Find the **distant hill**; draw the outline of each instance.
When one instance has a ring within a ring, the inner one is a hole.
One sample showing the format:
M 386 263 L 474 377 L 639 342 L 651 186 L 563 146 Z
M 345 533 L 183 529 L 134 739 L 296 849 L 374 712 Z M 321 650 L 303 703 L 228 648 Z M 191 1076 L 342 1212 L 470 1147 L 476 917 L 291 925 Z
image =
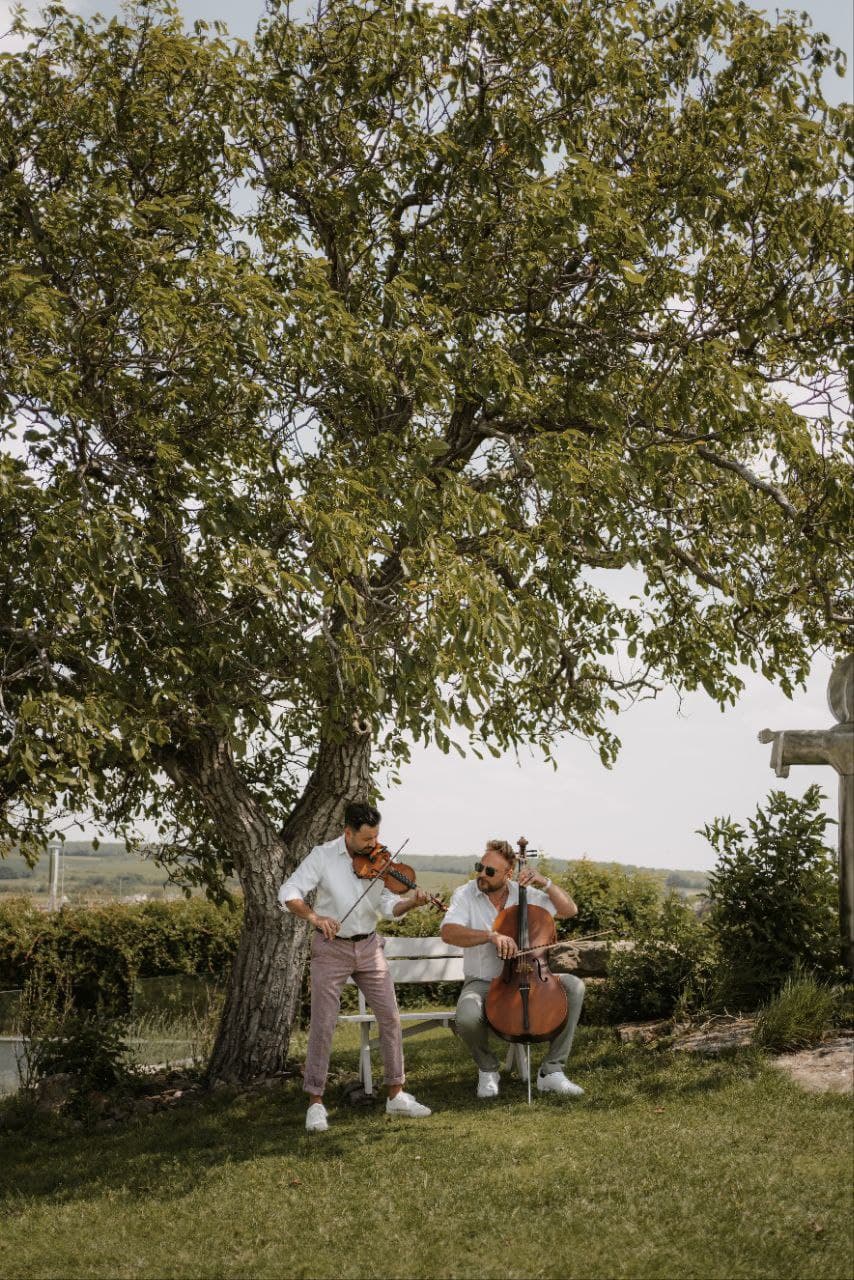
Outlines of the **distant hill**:
M 167 875 L 151 858 L 143 859 L 137 854 L 129 853 L 123 843 L 107 840 L 94 849 L 91 841 L 65 841 L 61 865 L 63 891 L 73 897 L 98 893 L 107 896 L 120 896 L 138 892 L 163 893 Z M 474 856 L 432 855 L 414 855 L 406 860 L 413 866 L 422 885 L 432 891 L 454 886 L 473 877 Z M 20 855 L 13 853 L 6 859 L 0 859 L 0 894 L 47 894 L 48 859 L 43 857 L 34 869 L 28 869 Z M 645 873 L 655 878 L 664 890 L 672 889 L 684 895 L 704 892 L 710 873 L 700 871 L 646 867 L 600 859 L 585 859 L 593 865 L 615 867 L 629 875 Z M 559 873 L 581 859 L 548 858 L 548 865 Z
M 709 872 L 666 868 L 656 868 L 624 863 L 613 859 L 567 859 L 547 857 L 548 864 L 559 871 L 583 860 L 601 866 L 616 867 L 629 874 L 645 873 L 659 879 L 665 887 L 685 891 L 702 892 L 708 884 Z M 412 855 L 410 861 L 415 869 L 437 873 L 442 873 L 469 878 L 473 875 L 474 858 L 437 855 Z

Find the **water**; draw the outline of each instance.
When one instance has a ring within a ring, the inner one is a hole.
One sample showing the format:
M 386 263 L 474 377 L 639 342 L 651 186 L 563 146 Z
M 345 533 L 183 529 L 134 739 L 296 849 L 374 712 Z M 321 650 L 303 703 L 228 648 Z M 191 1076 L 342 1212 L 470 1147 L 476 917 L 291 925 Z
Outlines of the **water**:
M 0 1040 L 0 1097 L 14 1092 L 19 1088 L 20 1083 L 18 1061 L 22 1051 L 22 1042 L 19 1037 L 2 1036 Z
M 200 1052 L 200 1019 L 204 1019 L 215 988 L 209 980 L 195 975 L 178 974 L 140 980 L 134 991 L 133 1021 L 127 1037 L 130 1061 L 136 1064 L 184 1064 Z M 19 1060 L 22 1055 L 22 1038 L 14 1034 L 19 990 L 0 990 L 0 1097 L 14 1093 L 20 1086 Z

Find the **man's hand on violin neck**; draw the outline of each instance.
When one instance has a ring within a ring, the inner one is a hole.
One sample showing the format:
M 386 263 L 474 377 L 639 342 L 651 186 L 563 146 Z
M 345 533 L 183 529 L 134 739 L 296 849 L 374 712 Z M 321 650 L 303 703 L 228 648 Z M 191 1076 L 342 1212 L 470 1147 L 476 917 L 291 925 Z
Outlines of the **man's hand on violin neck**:
M 325 939 L 330 940 L 336 936 L 341 926 L 339 921 L 333 917 L 323 916 L 314 913 L 309 918 L 311 924 L 322 934 Z
M 394 916 L 397 918 L 407 913 L 409 910 L 429 904 L 430 898 L 428 894 L 423 890 L 417 888 L 402 896 L 395 905 L 394 910 Z
M 518 951 L 518 947 L 516 942 L 513 938 L 497 932 L 494 932 L 489 935 L 489 939 L 495 947 L 498 956 L 502 959 L 509 959 L 516 955 Z

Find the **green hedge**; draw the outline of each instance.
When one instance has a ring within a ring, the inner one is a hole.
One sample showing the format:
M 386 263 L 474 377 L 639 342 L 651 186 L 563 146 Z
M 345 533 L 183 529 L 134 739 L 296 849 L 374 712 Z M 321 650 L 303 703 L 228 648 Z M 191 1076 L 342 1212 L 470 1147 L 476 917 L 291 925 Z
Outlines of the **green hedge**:
M 95 908 L 65 908 L 52 915 L 37 910 L 28 898 L 16 898 L 0 902 L 0 989 L 22 987 L 35 973 L 47 982 L 63 980 L 69 982 L 75 1003 L 82 1009 L 129 1010 L 137 979 L 172 974 L 194 974 L 222 981 L 226 977 L 237 946 L 243 909 L 218 906 L 203 899 L 133 904 L 111 904 Z
M 582 859 L 571 863 L 566 871 L 554 873 L 553 879 L 567 891 L 578 907 L 578 916 L 556 922 L 558 937 L 582 936 L 606 932 L 615 938 L 631 938 L 651 927 L 660 915 L 662 903 L 662 883 L 658 878 L 644 871 L 629 872 L 618 864 L 601 864 Z M 549 868 L 540 868 L 550 874 Z

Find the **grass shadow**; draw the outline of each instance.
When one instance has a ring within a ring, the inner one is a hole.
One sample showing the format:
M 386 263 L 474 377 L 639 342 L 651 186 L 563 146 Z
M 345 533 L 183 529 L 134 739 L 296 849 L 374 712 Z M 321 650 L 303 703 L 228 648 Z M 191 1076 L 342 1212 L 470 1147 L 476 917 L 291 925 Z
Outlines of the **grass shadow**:
M 292 1079 L 275 1088 L 254 1093 L 218 1092 L 100 1133 L 62 1130 L 62 1125 L 48 1125 L 39 1132 L 8 1135 L 0 1177 L 0 1197 L 5 1197 L 7 1214 L 35 1198 L 65 1204 L 118 1185 L 128 1196 L 166 1201 L 190 1192 L 222 1166 L 267 1159 L 284 1162 L 309 1157 L 319 1164 L 336 1164 L 388 1144 L 391 1134 L 397 1149 L 420 1143 L 419 1122 L 386 1120 L 381 1098 L 373 1105 L 348 1105 L 343 1087 L 352 1077 L 350 1052 L 335 1056 L 330 1100 L 331 1128 L 321 1139 L 304 1133 L 305 1097 L 299 1079 Z M 588 1028 L 580 1031 L 570 1070 L 586 1090 L 584 1098 L 568 1100 L 532 1092 L 534 1108 L 545 1119 L 563 1110 L 597 1112 L 712 1094 L 764 1069 L 755 1052 L 738 1051 L 723 1059 L 683 1062 L 664 1049 L 620 1045 L 610 1033 Z M 492 1103 L 475 1098 L 476 1068 L 460 1041 L 439 1033 L 406 1050 L 411 1090 L 432 1108 L 439 1126 L 444 1116 L 450 1130 L 456 1121 L 490 1123 L 498 1111 L 509 1119 L 520 1109 L 528 1115 L 526 1082 L 504 1075 L 501 1096 Z

